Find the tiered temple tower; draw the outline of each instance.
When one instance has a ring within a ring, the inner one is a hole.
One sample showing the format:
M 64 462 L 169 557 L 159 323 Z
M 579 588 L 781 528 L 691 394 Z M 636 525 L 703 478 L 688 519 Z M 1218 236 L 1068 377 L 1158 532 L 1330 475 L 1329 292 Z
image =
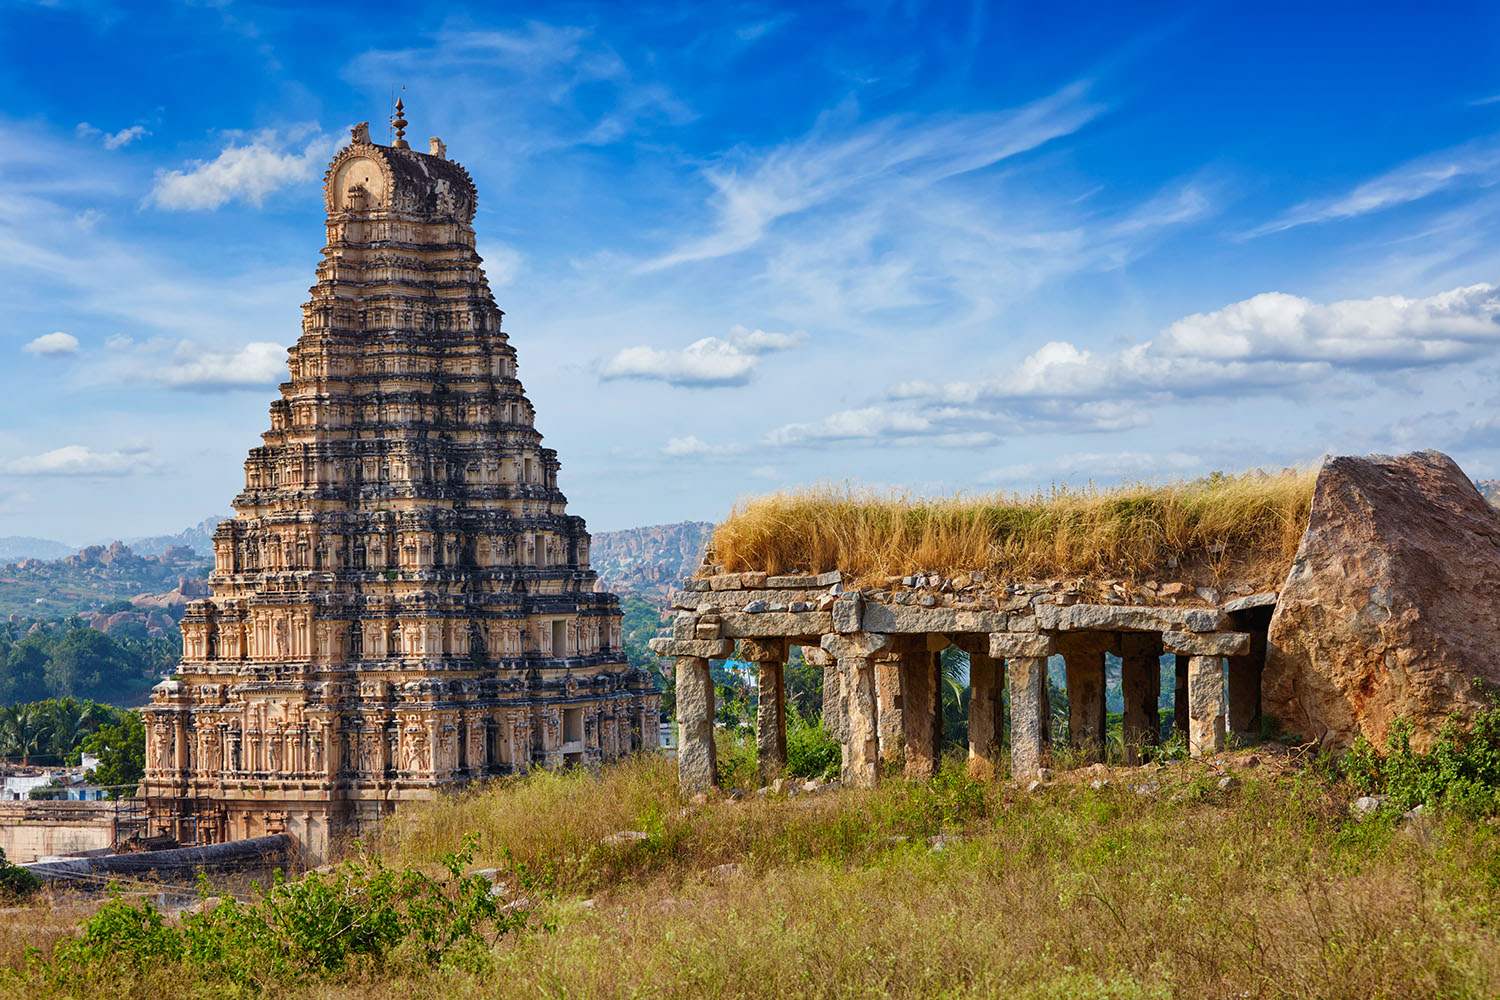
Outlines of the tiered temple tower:
M 404 801 L 432 797 L 448 786 L 481 777 L 606 759 L 656 745 L 659 697 L 646 674 L 625 664 L 617 599 L 595 591 L 584 520 L 566 513 L 555 452 L 543 446 L 475 246 L 473 182 L 435 137 L 427 155 L 408 148 L 398 105 L 397 136 L 389 146 L 373 144 L 363 123 L 326 172 L 327 245 L 267 433 L 245 462 L 246 486 L 215 535 L 214 597 L 190 603 L 182 623 L 184 654 L 178 678 L 159 683 L 147 710 L 146 793 L 155 827 L 188 842 L 213 842 L 285 831 L 296 834 L 314 856 L 325 854 L 331 836 L 358 830 Z

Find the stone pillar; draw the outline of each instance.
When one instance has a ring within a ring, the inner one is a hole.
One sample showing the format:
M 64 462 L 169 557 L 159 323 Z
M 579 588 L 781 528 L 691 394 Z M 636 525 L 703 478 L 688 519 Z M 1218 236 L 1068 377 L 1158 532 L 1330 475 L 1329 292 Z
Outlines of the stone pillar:
M 715 695 L 707 658 L 678 655 L 675 659 L 676 707 L 679 732 L 678 749 L 679 783 L 681 791 L 688 793 L 702 791 L 717 783 L 717 761 L 714 737 Z
M 687 794 L 701 792 L 717 784 L 717 762 L 714 738 L 715 698 L 708 660 L 726 658 L 733 653 L 733 640 L 683 640 L 657 637 L 648 643 L 650 649 L 659 656 L 675 657 L 676 695 L 676 710 L 679 732 L 678 759 L 680 791 Z
M 810 664 L 823 667 L 822 702 L 822 721 L 825 731 L 841 744 L 844 739 L 845 718 L 846 712 L 841 677 L 836 658 L 825 650 L 815 647 L 803 647 L 804 660 Z
M 856 632 L 847 634 L 830 634 L 822 637 L 822 647 L 836 657 L 846 698 L 846 713 L 843 755 L 842 778 L 845 784 L 869 787 L 876 783 L 878 776 L 877 707 L 874 674 L 873 654 L 888 646 L 889 640 L 885 635 Z
M 1052 636 L 1042 633 L 992 633 L 990 639 L 990 656 L 1006 660 L 1011 703 L 1011 777 L 1016 780 L 1028 780 L 1037 774 L 1043 764 L 1050 737 L 1050 710 L 1047 682 L 1047 662 L 1054 649 Z
M 758 666 L 757 751 L 760 777 L 766 782 L 782 774 L 786 765 L 786 726 L 784 672 L 787 650 L 785 641 L 776 639 L 758 640 L 740 640 L 740 657 Z
M 904 740 L 900 659 L 895 654 L 883 653 L 878 656 L 875 662 L 875 671 L 878 706 L 878 749 L 882 764 L 891 765 L 903 758 Z
M 999 758 L 1004 732 L 1002 689 L 1005 675 L 1004 662 L 983 653 L 969 652 L 971 696 L 968 717 L 969 747 L 968 757 L 970 773 L 982 778 L 990 776 Z
M 1066 685 L 1069 703 L 1069 732 L 1071 745 L 1092 760 L 1102 760 L 1106 723 L 1105 684 L 1105 661 L 1103 651 L 1065 652 Z
M 1228 657 L 1228 728 L 1231 733 L 1247 738 L 1258 738 L 1261 727 L 1261 680 L 1267 652 L 1267 630 L 1263 627 L 1250 629 L 1250 647 L 1248 653 Z
M 1188 663 L 1189 741 L 1191 755 L 1196 757 L 1223 749 L 1225 737 L 1223 662 L 1220 656 L 1192 655 Z
M 902 716 L 905 756 L 905 776 L 910 779 L 924 779 L 932 776 L 936 770 L 941 756 L 941 653 L 928 650 L 924 642 L 919 649 L 902 652 L 900 656 L 900 683 L 903 709 Z
M 1161 642 L 1155 634 L 1125 634 L 1122 638 L 1122 653 L 1123 736 L 1126 764 L 1138 764 L 1142 760 L 1141 747 L 1158 745 L 1160 729 L 1159 711 Z
M 179 774 L 185 774 L 189 768 L 189 749 L 187 739 L 187 717 L 185 713 L 178 712 L 175 719 L 175 737 L 173 766 Z
M 1174 735 L 1180 734 L 1186 740 L 1188 733 L 1188 691 L 1189 657 L 1178 653 L 1175 657 L 1175 674 L 1173 727 Z

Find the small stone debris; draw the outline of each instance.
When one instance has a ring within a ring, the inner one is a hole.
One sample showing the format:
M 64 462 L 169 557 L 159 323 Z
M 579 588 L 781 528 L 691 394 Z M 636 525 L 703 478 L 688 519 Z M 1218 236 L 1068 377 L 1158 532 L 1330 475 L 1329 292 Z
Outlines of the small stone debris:
M 1217 787 L 1221 790 L 1228 790 L 1238 786 L 1238 780 L 1232 776 L 1227 775 L 1220 778 L 1217 783 Z
M 1037 776 L 1040 781 L 1045 783 L 1052 781 L 1052 772 L 1047 768 L 1039 768 L 1037 772 Z
M 707 873 L 709 880 L 720 883 L 726 882 L 739 874 L 741 867 L 738 863 L 730 862 L 710 868 Z
M 768 611 L 768 602 L 761 600 L 754 600 L 743 606 L 743 611 L 748 614 L 759 614 Z
M 582 900 L 578 903 L 579 909 L 593 909 L 596 905 L 596 900 L 592 898 Z
M 1043 782 L 1039 780 L 1033 780 L 1027 787 L 1027 793 L 1035 793 L 1044 788 L 1045 786 Z
M 522 896 L 500 907 L 501 912 L 510 912 L 523 909 L 531 909 L 534 905 L 533 901 L 528 897 Z
M 1350 809 L 1355 815 L 1363 817 L 1376 813 L 1388 803 L 1391 798 L 1387 795 L 1374 795 L 1372 796 L 1362 796 L 1354 800 L 1350 805 Z
M 728 801 L 735 802 L 740 801 L 745 796 L 745 789 L 736 787 L 731 789 L 727 797 Z
M 957 845 L 962 842 L 960 837 L 942 834 L 930 836 L 927 841 L 931 853 L 935 853 L 945 851 L 951 846 Z
M 1143 796 L 1151 796 L 1156 794 L 1159 790 L 1159 784 L 1155 782 L 1149 782 L 1138 785 L 1131 786 L 1133 791 L 1137 794 Z
M 646 832 L 633 830 L 617 831 L 605 837 L 601 842 L 610 845 L 617 845 L 633 843 L 647 840 L 649 836 Z
M 1090 787 L 1095 790 L 1101 790 L 1110 787 L 1111 782 L 1107 779 L 1096 779 L 1091 782 Z
M 479 876 L 493 883 L 497 881 L 502 869 L 494 868 L 482 868 L 473 870 L 466 874 L 470 876 Z M 640 836 L 644 838 L 644 833 Z

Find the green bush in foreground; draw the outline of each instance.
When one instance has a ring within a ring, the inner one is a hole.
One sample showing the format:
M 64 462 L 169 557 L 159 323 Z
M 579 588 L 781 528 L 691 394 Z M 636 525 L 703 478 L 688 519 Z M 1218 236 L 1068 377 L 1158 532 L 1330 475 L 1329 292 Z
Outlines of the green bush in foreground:
M 39 886 L 39 882 L 29 869 L 13 863 L 6 859 L 4 851 L 0 848 L 0 900 L 10 900 L 22 898 L 30 894 Z
M 278 876 L 274 886 L 255 902 L 245 904 L 229 897 L 214 899 L 206 879 L 202 885 L 202 912 L 185 915 L 176 927 L 148 901 L 134 902 L 118 894 L 83 923 L 81 936 L 60 941 L 49 960 L 34 951 L 27 967 L 8 976 L 21 989 L 79 990 L 132 973 L 145 979 L 163 973 L 188 979 L 213 992 L 233 988 L 252 993 L 346 974 L 361 966 L 382 968 L 393 959 L 397 965 L 441 967 L 479 973 L 487 969 L 493 944 L 507 934 L 519 934 L 532 927 L 533 908 L 546 889 L 524 864 L 513 864 L 508 871 L 521 898 L 507 907 L 483 874 L 463 874 L 473 858 L 478 839 L 469 836 L 460 851 L 441 858 L 445 876 L 434 878 L 414 869 L 391 870 L 377 859 L 347 861 L 326 872 L 310 872 L 293 882 Z
M 1386 793 L 1405 810 L 1419 805 L 1440 806 L 1471 817 L 1500 811 L 1500 702 L 1492 695 L 1490 709 L 1477 715 L 1471 724 L 1464 725 L 1451 716 L 1443 725 L 1428 753 L 1418 754 L 1411 747 L 1412 723 L 1402 718 L 1391 725 L 1384 754 L 1361 736 L 1344 760 L 1344 767 L 1353 786 L 1367 794 Z

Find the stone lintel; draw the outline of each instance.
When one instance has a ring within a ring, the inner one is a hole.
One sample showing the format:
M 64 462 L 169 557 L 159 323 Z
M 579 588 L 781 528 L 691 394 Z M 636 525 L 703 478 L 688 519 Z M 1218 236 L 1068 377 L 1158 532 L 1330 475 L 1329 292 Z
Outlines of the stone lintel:
M 747 662 L 758 663 L 784 663 L 787 658 L 787 642 L 783 639 L 775 638 L 765 639 L 743 639 L 739 644 L 739 657 Z
M 812 575 L 776 575 L 767 577 L 765 586 L 772 589 L 813 589 L 817 587 L 817 578 Z
M 1195 634 L 1179 632 L 1165 632 L 1162 636 L 1162 644 L 1165 651 L 1181 655 L 1212 656 L 1225 656 L 1242 655 L 1249 651 L 1251 639 L 1249 633 L 1233 632 L 1221 632 L 1206 634 Z
M 1046 657 L 1055 652 L 1056 643 L 1054 637 L 1047 633 L 1021 633 L 997 632 L 990 635 L 989 656 L 999 659 L 1008 659 L 1020 657 Z
M 754 601 L 775 602 L 786 604 L 799 601 L 813 606 L 826 595 L 824 590 L 814 590 L 766 589 L 762 588 L 707 592 L 678 590 L 671 593 L 669 599 L 672 609 L 692 611 L 712 604 L 723 610 L 738 611 Z
M 835 630 L 833 616 L 829 611 L 817 612 L 768 612 L 753 614 L 738 612 L 727 612 L 720 615 L 720 635 L 725 638 L 771 638 L 818 637 Z
M 1012 616 L 1003 612 L 966 610 L 951 608 L 925 608 L 918 606 L 891 605 L 871 602 L 865 604 L 861 621 L 866 630 L 884 633 L 969 633 L 981 635 L 999 631 L 1012 631 Z
M 688 613 L 680 613 L 674 617 L 673 626 L 673 638 L 680 640 L 690 640 L 696 638 L 695 630 L 699 620 L 698 616 Z
M 1231 600 L 1223 605 L 1224 612 L 1233 613 L 1256 608 L 1275 605 L 1278 598 L 1278 592 L 1271 592 L 1255 594 Z
M 725 659 L 732 655 L 735 643 L 729 639 L 711 640 L 682 640 L 670 638 L 654 638 L 649 641 L 648 646 L 654 654 L 665 657 L 670 656 L 677 657 L 684 656 L 708 659 Z
M 1218 608 L 1197 608 L 1078 604 L 1066 607 L 1045 604 L 1037 606 L 1037 627 L 1044 631 L 1068 631 L 1101 630 L 1158 632 L 1176 631 L 1202 633 L 1219 631 L 1226 615 Z

